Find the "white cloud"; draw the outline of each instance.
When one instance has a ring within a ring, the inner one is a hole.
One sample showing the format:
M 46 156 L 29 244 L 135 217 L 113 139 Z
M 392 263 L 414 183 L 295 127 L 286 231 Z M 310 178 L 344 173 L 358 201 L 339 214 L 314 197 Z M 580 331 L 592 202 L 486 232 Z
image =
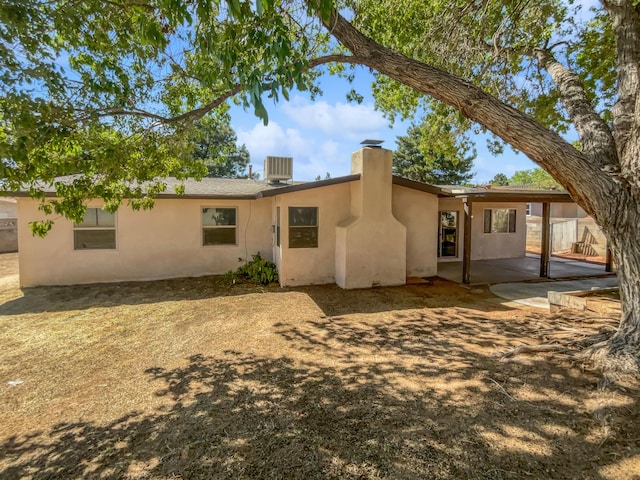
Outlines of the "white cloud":
M 388 127 L 388 121 L 384 119 L 381 113 L 374 110 L 373 104 L 351 104 L 338 102 L 332 105 L 324 101 L 317 101 L 313 102 L 300 96 L 295 96 L 291 102 L 283 105 L 282 110 L 299 128 L 319 130 L 329 137 L 335 139 L 353 142 L 364 140 L 368 136 L 379 136 Z
M 292 128 L 283 129 L 278 123 L 272 121 L 266 126 L 259 122 L 254 125 L 250 130 L 245 130 L 241 128 L 237 130 L 238 143 L 246 145 L 251 155 L 251 160 L 253 164 L 257 166 L 261 165 L 265 157 L 269 155 L 278 156 L 294 156 L 307 155 L 307 153 L 312 147 L 313 141 L 302 138 L 300 131 Z

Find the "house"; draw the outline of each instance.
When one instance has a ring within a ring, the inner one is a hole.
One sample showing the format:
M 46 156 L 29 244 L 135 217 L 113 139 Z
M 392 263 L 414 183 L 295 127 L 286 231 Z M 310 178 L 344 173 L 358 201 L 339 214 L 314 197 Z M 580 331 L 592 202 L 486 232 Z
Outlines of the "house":
M 20 279 L 22 287 L 154 279 L 221 274 L 234 269 L 257 252 L 278 266 L 280 282 L 283 286 L 336 283 L 343 288 L 366 288 L 377 285 L 402 285 L 410 277 L 436 276 L 439 261 L 482 259 L 521 257 L 525 254 L 526 221 L 525 208 L 532 195 L 520 192 L 495 192 L 457 187 L 438 187 L 392 176 L 392 151 L 369 145 L 353 153 L 351 175 L 321 181 L 293 184 L 278 181 L 291 178 L 290 171 L 280 172 L 282 157 L 268 157 L 265 171 L 268 182 L 234 179 L 208 179 L 184 182 L 185 195 L 160 194 L 152 211 L 138 211 L 122 208 L 114 216 L 102 210 L 100 201 L 89 202 L 84 221 L 79 225 L 60 218 L 45 239 L 32 236 L 27 223 L 46 218 L 38 210 L 38 203 L 25 195 L 18 198 L 20 261 Z M 540 202 L 567 202 L 571 199 L 563 191 L 532 194 Z M 171 192 L 175 181 L 169 179 L 167 192 Z

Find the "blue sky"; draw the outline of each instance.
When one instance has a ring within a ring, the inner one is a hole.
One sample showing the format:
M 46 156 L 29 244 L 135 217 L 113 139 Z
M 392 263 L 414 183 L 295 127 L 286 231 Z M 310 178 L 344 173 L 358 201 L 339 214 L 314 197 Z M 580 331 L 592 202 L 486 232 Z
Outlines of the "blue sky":
M 292 93 L 290 101 L 272 105 L 266 104 L 270 120 L 266 128 L 250 109 L 246 111 L 239 107 L 231 107 L 232 126 L 238 135 L 238 142 L 246 145 L 250 153 L 254 170 L 262 174 L 264 158 L 268 155 L 294 157 L 294 180 L 312 180 L 319 175 L 324 178 L 327 171 L 334 177 L 350 174 L 350 154 L 359 148 L 361 141 L 368 138 L 384 140 L 383 147 L 395 150 L 397 136 L 406 134 L 410 121 L 396 121 L 392 127 L 382 114 L 374 109 L 370 88 L 373 77 L 364 68 L 357 70 L 355 84 L 350 84 L 344 79 L 328 74 L 321 78 L 321 87 L 324 93 L 313 102 L 306 93 Z M 510 176 L 517 170 L 531 169 L 537 167 L 525 156 L 514 152 L 508 147 L 500 157 L 493 156 L 486 148 L 484 136 L 477 136 L 477 157 L 474 163 L 474 183 L 487 183 L 497 172 Z M 365 97 L 362 104 L 348 103 L 345 96 L 352 87 Z

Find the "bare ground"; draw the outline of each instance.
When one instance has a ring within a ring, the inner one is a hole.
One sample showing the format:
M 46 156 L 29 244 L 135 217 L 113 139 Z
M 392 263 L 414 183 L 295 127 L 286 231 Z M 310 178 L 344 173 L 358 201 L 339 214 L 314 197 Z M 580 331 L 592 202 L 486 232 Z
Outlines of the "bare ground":
M 615 320 L 583 314 L 506 308 L 485 289 L 468 289 L 435 278 L 424 284 L 346 292 L 332 285 L 291 289 L 226 284 L 221 277 L 18 290 L 14 255 L 1 255 L 0 272 L 12 278 L 0 283 L 0 478 L 307 479 L 418 479 L 640 479 L 640 424 L 639 389 L 634 385 L 607 391 L 598 388 L 599 377 L 565 356 L 553 353 L 499 360 L 498 353 L 528 343 L 547 343 L 550 329 L 593 335 L 616 324 Z M 15 387 L 6 383 L 14 380 L 24 381 Z

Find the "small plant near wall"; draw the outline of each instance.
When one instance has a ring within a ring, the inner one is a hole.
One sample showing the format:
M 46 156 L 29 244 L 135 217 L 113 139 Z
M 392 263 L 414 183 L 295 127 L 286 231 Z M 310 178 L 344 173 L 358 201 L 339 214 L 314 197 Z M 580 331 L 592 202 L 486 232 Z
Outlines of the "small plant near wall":
M 278 282 L 278 273 L 276 264 L 262 258 L 259 252 L 251 256 L 253 258 L 244 265 L 240 267 L 234 272 L 229 272 L 227 275 L 229 276 L 232 283 L 236 283 L 240 279 L 246 278 L 257 284 L 266 285 L 272 283 Z

